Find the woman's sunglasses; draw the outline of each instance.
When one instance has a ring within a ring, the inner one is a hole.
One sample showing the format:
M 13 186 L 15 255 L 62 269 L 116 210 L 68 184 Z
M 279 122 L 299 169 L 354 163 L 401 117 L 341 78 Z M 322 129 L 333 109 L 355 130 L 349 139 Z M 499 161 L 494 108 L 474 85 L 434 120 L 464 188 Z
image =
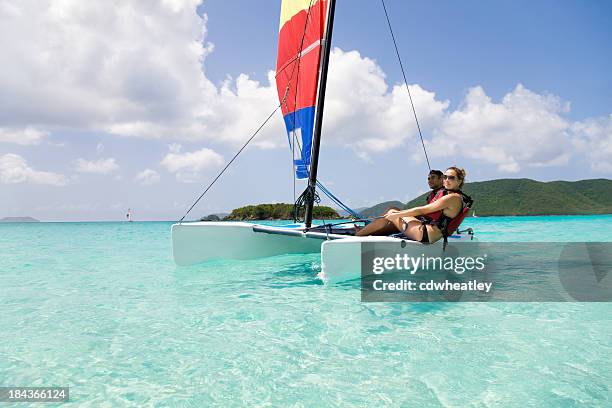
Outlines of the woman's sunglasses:
M 446 180 L 450 180 L 452 181 L 457 179 L 457 177 L 452 175 L 443 175 L 443 179 Z

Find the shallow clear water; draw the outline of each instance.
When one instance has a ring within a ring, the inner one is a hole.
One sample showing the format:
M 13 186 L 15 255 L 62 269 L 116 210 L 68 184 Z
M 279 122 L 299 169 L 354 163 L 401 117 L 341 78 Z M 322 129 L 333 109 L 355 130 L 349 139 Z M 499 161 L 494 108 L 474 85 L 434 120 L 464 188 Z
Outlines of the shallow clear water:
M 454 407 L 611 406 L 612 305 L 608 303 L 491 303 L 361 304 L 359 291 L 350 287 L 324 285 L 317 279 L 319 255 L 290 255 L 244 262 L 223 261 L 185 268 L 175 266 L 170 255 L 170 223 L 70 223 L 0 224 L 0 386 L 70 386 L 71 402 L 79 406 L 243 406 L 450 406 Z M 490 241 L 612 241 L 612 216 L 581 217 L 503 217 L 467 219 L 465 226 L 475 226 L 479 239 Z

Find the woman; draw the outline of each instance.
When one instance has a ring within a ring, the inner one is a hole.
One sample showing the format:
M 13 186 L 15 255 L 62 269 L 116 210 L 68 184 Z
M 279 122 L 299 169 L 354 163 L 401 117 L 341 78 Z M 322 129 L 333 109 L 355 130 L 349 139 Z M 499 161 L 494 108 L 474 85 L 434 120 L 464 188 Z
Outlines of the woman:
M 381 218 L 374 221 L 356 233 L 357 236 L 376 235 L 388 235 L 393 233 L 402 232 L 411 240 L 427 243 L 433 243 L 443 237 L 443 233 L 440 228 L 443 220 L 447 222 L 461 215 L 465 204 L 461 192 L 466 176 L 465 170 L 455 167 L 448 167 L 443 176 L 443 186 L 448 193 L 427 205 L 400 211 L 391 209 Z

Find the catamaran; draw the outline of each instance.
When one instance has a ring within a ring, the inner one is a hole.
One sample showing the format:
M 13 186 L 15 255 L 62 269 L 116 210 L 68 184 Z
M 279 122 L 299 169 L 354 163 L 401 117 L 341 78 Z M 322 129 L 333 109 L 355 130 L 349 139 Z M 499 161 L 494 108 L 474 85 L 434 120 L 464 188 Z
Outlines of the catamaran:
M 231 259 L 244 260 L 286 254 L 321 253 L 322 278 L 331 281 L 340 281 L 358 278 L 361 273 L 361 256 L 364 246 L 371 248 L 375 246 L 400 253 L 420 255 L 425 252 L 431 255 L 442 253 L 446 246 L 446 236 L 444 243 L 424 244 L 408 240 L 400 236 L 378 236 L 354 237 L 354 223 L 344 223 L 319 225 L 313 224 L 313 207 L 318 198 L 317 187 L 335 203 L 359 219 L 359 215 L 346 206 L 317 180 L 319 150 L 322 131 L 326 87 L 334 20 L 335 0 L 282 0 L 276 72 L 277 91 L 293 157 L 295 178 L 308 181 L 305 190 L 296 201 L 294 212 L 296 219 L 303 205 L 304 221 L 280 226 L 270 226 L 244 222 L 182 222 L 185 217 L 172 226 L 172 243 L 174 260 L 179 265 L 190 265 L 214 259 Z M 474 240 L 473 232 L 469 228 L 466 233 L 456 233 L 448 237 L 448 243 Z M 211 184 L 189 210 L 188 213 L 213 184 Z

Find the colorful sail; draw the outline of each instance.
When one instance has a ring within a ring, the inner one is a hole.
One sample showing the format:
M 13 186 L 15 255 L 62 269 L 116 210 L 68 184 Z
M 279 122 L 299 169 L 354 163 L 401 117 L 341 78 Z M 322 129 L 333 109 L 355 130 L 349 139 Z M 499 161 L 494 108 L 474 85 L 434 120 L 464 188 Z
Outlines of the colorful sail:
M 316 104 L 321 49 L 321 45 L 324 34 L 328 5 L 328 0 L 282 0 L 276 75 L 277 90 L 286 127 L 290 146 L 294 154 L 294 165 L 297 179 L 308 178 Z

